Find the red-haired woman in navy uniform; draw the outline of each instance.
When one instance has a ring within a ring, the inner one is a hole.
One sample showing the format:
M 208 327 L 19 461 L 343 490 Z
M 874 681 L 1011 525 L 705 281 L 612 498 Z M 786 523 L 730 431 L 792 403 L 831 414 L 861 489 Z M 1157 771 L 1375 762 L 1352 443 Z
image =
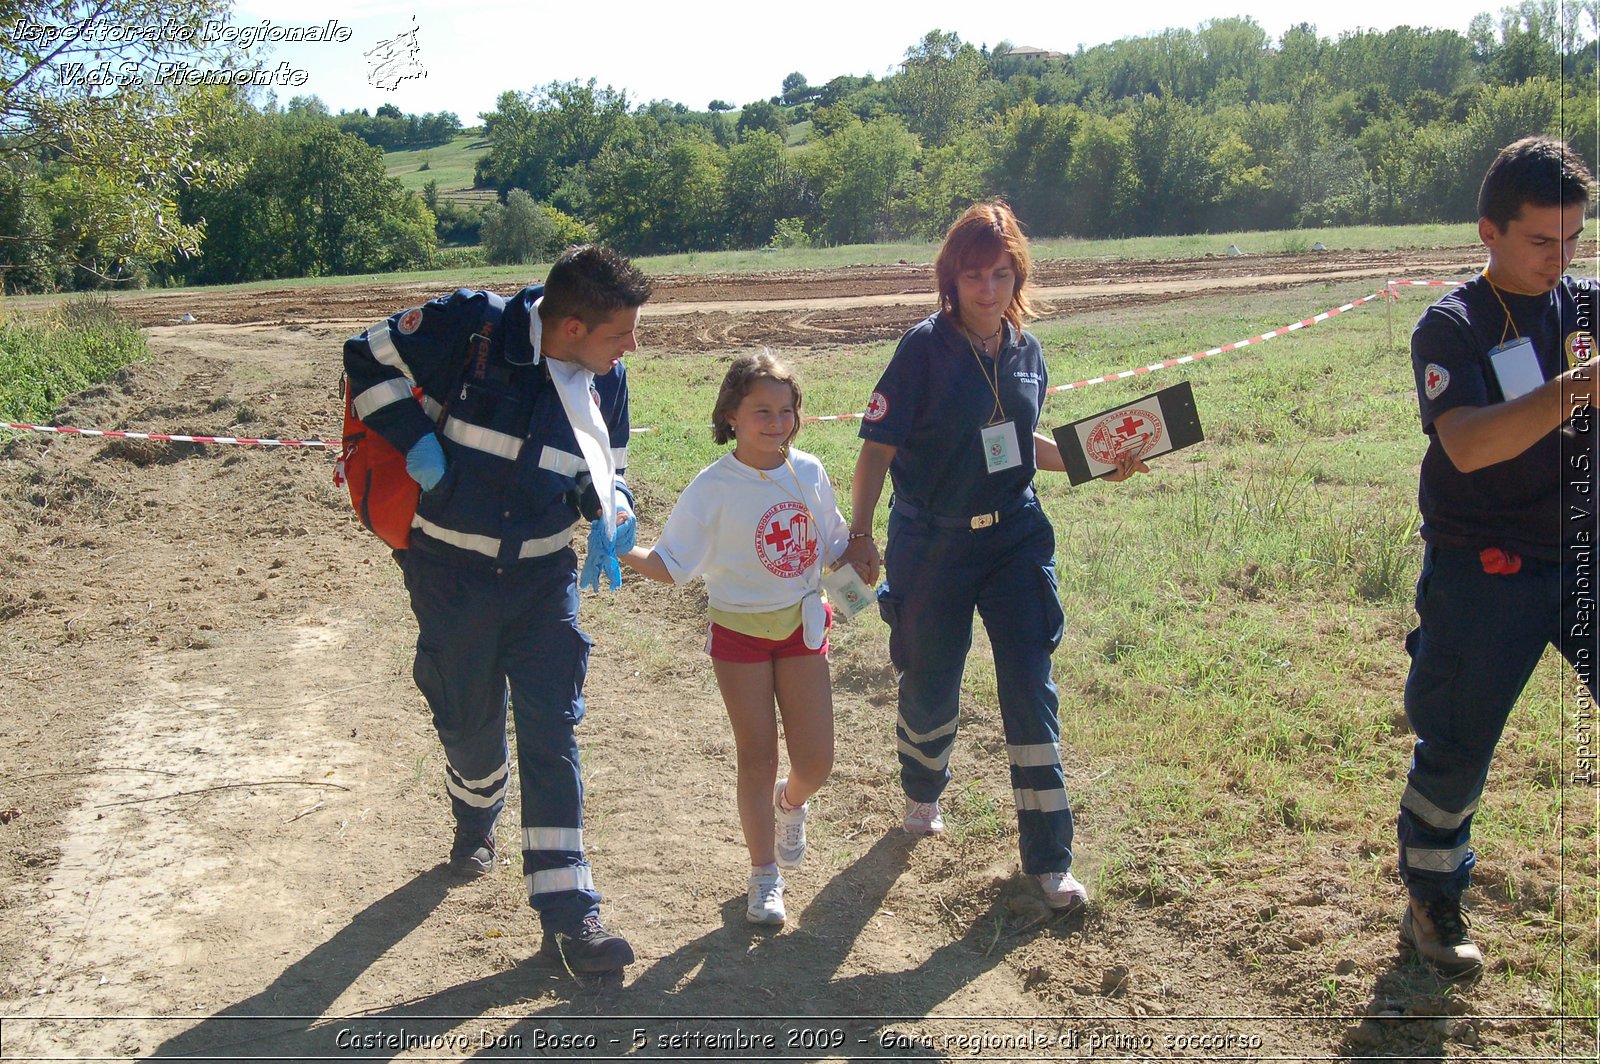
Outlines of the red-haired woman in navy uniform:
M 941 309 L 906 333 L 869 401 L 860 431 L 863 443 L 852 481 L 852 524 L 845 562 L 863 561 L 876 580 L 880 560 L 870 532 L 886 474 L 894 481 L 879 607 L 890 628 L 890 657 L 900 676 L 896 736 L 906 808 L 903 826 L 914 834 L 939 834 L 945 829 L 937 801 L 950 778 L 949 759 L 957 727 L 959 692 L 975 609 L 984 621 L 994 652 L 998 695 L 1017 807 L 1023 873 L 1036 877 L 1051 907 L 1073 909 L 1087 901 L 1087 891 L 1071 873 L 1073 822 L 1060 760 L 1057 693 L 1051 677 L 1051 656 L 1063 633 L 1063 616 L 1056 590 L 1053 530 L 1031 486 L 1036 469 L 1064 470 L 1055 441 L 1036 431 L 1048 379 L 1039 342 L 1021 326 L 1032 313 L 1027 292 L 1032 256 L 1010 207 L 1000 201 L 973 205 L 948 231 L 935 263 Z M 1131 456 L 1107 479 L 1120 480 L 1146 467 Z

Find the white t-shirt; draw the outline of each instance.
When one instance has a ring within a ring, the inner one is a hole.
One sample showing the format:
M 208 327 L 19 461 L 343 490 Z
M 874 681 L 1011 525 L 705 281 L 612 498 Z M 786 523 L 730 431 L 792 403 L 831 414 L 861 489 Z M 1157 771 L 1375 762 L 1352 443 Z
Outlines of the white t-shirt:
M 745 465 L 730 452 L 698 474 L 678 500 L 654 549 L 678 585 L 703 576 L 711 607 L 736 612 L 767 612 L 795 605 L 809 589 L 819 588 L 822 570 L 838 559 L 848 545 L 848 527 L 838 509 L 834 492 L 822 464 L 812 455 L 790 448 L 788 464 L 764 472 Z

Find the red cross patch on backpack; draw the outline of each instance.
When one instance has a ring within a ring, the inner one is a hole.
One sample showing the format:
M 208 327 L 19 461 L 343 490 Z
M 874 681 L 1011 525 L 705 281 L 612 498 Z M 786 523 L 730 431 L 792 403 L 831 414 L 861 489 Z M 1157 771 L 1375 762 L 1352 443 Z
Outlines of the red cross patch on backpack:
M 420 486 L 407 472 L 405 455 L 367 425 L 356 412 L 350 380 L 346 374 L 341 381 L 344 403 L 343 447 L 333 474 L 334 485 L 346 487 L 361 522 L 394 550 L 408 549 L 412 524 L 420 497 Z M 466 345 L 457 379 L 435 419 L 435 430 L 441 433 L 449 410 L 449 401 L 459 389 L 461 379 L 474 359 L 486 359 L 502 307 L 497 299 L 490 298 L 480 327 Z M 420 405 L 425 401 L 421 387 L 412 386 L 412 395 Z

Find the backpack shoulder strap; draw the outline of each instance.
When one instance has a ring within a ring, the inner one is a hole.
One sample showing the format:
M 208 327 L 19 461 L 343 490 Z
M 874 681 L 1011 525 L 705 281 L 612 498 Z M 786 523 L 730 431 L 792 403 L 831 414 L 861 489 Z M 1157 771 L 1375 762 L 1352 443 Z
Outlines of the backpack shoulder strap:
M 460 363 L 456 367 L 451 386 L 444 399 L 435 425 L 442 430 L 451 405 L 464 388 L 467 377 L 476 363 L 486 362 L 496 347 L 504 343 L 497 335 L 505 307 L 505 299 L 495 293 L 486 291 L 483 310 L 478 327 L 465 344 Z

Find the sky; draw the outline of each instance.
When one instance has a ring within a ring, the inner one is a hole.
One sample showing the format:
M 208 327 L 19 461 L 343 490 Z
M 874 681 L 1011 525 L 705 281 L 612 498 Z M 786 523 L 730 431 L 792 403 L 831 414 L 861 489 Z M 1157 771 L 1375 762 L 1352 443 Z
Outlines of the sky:
M 265 60 L 268 67 L 306 73 L 304 84 L 273 89 L 284 104 L 294 95 L 317 94 L 334 112 L 392 104 L 405 113 L 453 112 L 469 127 L 507 90 L 529 91 L 554 81 L 589 80 L 625 91 L 633 104 L 664 98 L 703 111 L 714 98 L 738 106 L 779 94 L 784 76 L 797 70 L 816 86 L 842 74 L 886 76 L 931 29 L 955 32 L 970 43 L 1028 45 L 1062 52 L 1232 16 L 1250 16 L 1275 40 L 1292 25 L 1310 21 L 1325 38 L 1359 28 L 1386 30 L 1400 24 L 1464 31 L 1479 11 L 1497 12 L 1507 3 L 1467 0 L 1344 0 L 1328 5 L 1298 0 L 1155 0 L 1130 4 L 1022 0 L 995 4 L 931 0 L 910 4 L 863 0 L 637 2 L 633 0 L 544 4 L 521 0 L 491 0 L 469 4 L 428 0 L 235 0 L 232 28 L 323 26 L 332 18 L 349 37 L 345 42 L 279 43 Z M 396 50 L 388 44 L 415 31 L 415 49 Z M 382 54 L 398 52 L 399 65 L 379 63 Z

